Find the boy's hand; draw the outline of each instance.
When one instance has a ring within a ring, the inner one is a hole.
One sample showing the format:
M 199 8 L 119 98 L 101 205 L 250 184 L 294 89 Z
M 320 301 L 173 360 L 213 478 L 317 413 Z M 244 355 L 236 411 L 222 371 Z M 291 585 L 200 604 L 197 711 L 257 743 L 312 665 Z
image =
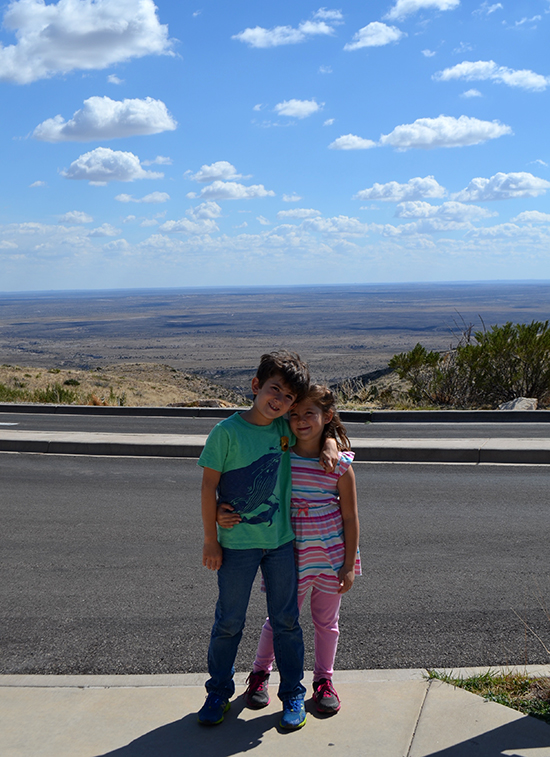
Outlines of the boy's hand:
M 344 565 L 338 572 L 339 587 L 338 592 L 340 594 L 346 593 L 352 587 L 354 580 L 355 576 L 355 572 L 354 567 L 351 569 L 347 569 Z
M 321 451 L 319 461 L 326 473 L 333 473 L 338 462 L 338 450 L 335 438 L 327 438 Z
M 216 517 L 217 522 L 220 527 L 230 529 L 241 521 L 241 517 L 229 503 L 222 503 L 218 505 Z
M 204 542 L 203 551 L 203 557 L 202 564 L 209 569 L 218 571 L 222 564 L 222 549 L 218 541 L 213 542 Z

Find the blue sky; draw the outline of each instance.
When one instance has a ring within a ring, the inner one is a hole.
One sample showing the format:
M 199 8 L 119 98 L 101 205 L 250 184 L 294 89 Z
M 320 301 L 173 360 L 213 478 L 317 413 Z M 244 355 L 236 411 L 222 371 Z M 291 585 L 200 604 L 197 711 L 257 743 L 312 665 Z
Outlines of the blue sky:
M 245 284 L 249 285 L 517 279 L 550 279 L 550 142 L 548 138 L 550 79 L 550 0 L 386 0 L 321 6 L 300 0 L 290 2 L 157 0 L 15 0 L 1 5 L 0 64 L 2 170 L 0 208 L 0 291 Z

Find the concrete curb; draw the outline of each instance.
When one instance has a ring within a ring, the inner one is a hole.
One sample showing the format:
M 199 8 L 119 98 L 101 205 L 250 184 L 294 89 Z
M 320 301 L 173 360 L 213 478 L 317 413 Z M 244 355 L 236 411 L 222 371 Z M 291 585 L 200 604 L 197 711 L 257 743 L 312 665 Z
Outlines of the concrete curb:
M 550 464 L 550 439 L 509 439 L 505 438 L 423 439 L 410 438 L 392 439 L 361 439 L 351 439 L 356 461 L 361 462 L 430 463 L 453 463 Z M 48 454 L 99 455 L 198 458 L 206 442 L 207 435 L 136 434 L 36 431 L 2 430 L 0 432 L 0 451 Z

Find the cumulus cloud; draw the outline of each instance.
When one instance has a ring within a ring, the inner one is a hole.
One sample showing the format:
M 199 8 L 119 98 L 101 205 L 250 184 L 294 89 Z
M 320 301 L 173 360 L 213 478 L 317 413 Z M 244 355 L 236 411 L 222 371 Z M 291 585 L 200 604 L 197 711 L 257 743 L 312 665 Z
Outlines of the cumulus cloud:
M 417 119 L 414 123 L 397 126 L 390 134 L 381 136 L 379 144 L 391 146 L 399 150 L 407 150 L 412 148 L 423 149 L 448 148 L 474 145 L 512 133 L 512 129 L 508 126 L 497 121 L 484 121 L 463 115 L 458 118 L 441 115 L 435 119 L 429 118 Z
M 271 225 L 271 221 L 270 221 L 266 218 L 265 217 L 260 215 L 261 216 L 257 216 L 256 220 L 262 225 L 266 226 Z
M 126 252 L 130 250 L 130 244 L 124 239 L 120 239 L 118 240 L 114 240 L 103 245 L 103 250 L 110 252 Z
M 194 220 L 213 219 L 220 217 L 222 213 L 221 207 L 215 202 L 211 201 L 207 201 L 187 210 L 186 214 Z
M 258 26 L 246 29 L 232 36 L 232 39 L 238 40 L 253 48 L 269 48 L 283 45 L 296 44 L 306 41 L 309 37 L 321 35 L 325 36 L 334 34 L 333 26 L 342 22 L 342 15 L 340 11 L 321 9 L 313 16 L 313 20 L 302 21 L 297 28 L 286 25 L 268 29 Z
M 11 0 L 3 17 L 4 29 L 15 34 L 17 41 L 14 45 L 0 46 L 0 80 L 23 84 L 76 70 L 99 70 L 119 62 L 152 54 L 165 54 L 170 52 L 171 43 L 168 37 L 168 27 L 159 23 L 153 0 L 60 0 L 56 3 L 46 3 L 42 0 Z
M 109 148 L 99 147 L 80 156 L 67 169 L 62 171 L 61 175 L 68 179 L 89 181 L 90 183 L 102 185 L 112 181 L 129 182 L 140 179 L 152 179 L 163 178 L 163 174 L 144 170 L 141 166 L 139 158 L 131 152 L 114 151 Z
M 96 228 L 90 231 L 89 234 L 90 237 L 111 237 L 120 235 L 120 230 L 108 223 L 105 223 L 101 226 Z
M 360 222 L 357 218 L 339 215 L 341 216 L 329 218 L 318 217 L 304 220 L 300 227 L 306 230 L 320 233 L 324 235 L 333 236 L 343 236 L 358 237 L 365 236 L 368 232 L 368 225 Z
M 194 174 L 189 170 L 183 175 L 187 178 L 200 183 L 208 183 L 212 181 L 226 181 L 234 179 L 243 178 L 241 174 L 238 174 L 235 167 L 230 163 L 226 161 L 217 161 L 210 165 L 203 165 L 198 172 Z
M 478 90 L 474 88 L 472 88 L 462 93 L 461 96 L 462 97 L 467 99 L 472 98 L 478 97 L 482 97 L 482 93 Z
M 321 212 L 313 209 L 298 208 L 293 209 L 280 211 L 277 214 L 277 218 L 281 219 L 286 218 L 295 218 L 299 219 L 310 218 L 321 216 Z
M 124 80 L 120 79 L 117 75 L 113 74 L 107 75 L 107 79 L 108 83 L 114 84 L 116 85 L 120 85 L 124 83 Z
M 504 173 L 500 172 L 489 178 L 474 178 L 465 189 L 453 195 L 452 199 L 463 202 L 472 202 L 502 200 L 517 198 L 535 197 L 545 193 L 550 187 L 550 183 L 527 172 Z
M 297 202 L 299 201 L 303 198 L 295 193 L 294 193 L 290 195 L 284 193 L 282 198 L 284 202 Z
M 280 102 L 274 107 L 274 111 L 280 115 L 281 115 L 303 119 L 322 109 L 325 103 L 319 104 L 314 99 L 310 100 L 306 100 L 290 99 L 292 100 Z
M 62 215 L 59 219 L 58 223 L 79 224 L 85 224 L 93 222 L 93 217 L 88 214 L 84 212 L 78 211 L 71 211 Z
M 436 52 L 432 51 L 429 49 L 425 49 L 421 51 L 424 56 L 428 58 L 433 57 L 436 55 Z
M 371 187 L 361 191 L 354 195 L 353 199 L 366 200 L 378 200 L 392 202 L 401 202 L 418 200 L 424 198 L 440 198 L 446 195 L 446 189 L 438 183 L 433 176 L 428 176 L 423 178 L 419 177 L 412 178 L 405 184 L 401 184 L 397 182 L 393 181 L 383 184 L 376 183 Z
M 158 204 L 163 203 L 169 200 L 170 196 L 168 193 L 156 191 L 147 195 L 142 198 L 135 198 L 131 195 L 127 194 L 120 194 L 115 197 L 115 200 L 126 203 L 130 202 L 139 203 L 147 203 Z
M 396 27 L 387 25 L 381 22 L 375 21 L 360 29 L 353 37 L 353 41 L 344 45 L 344 50 L 351 51 L 366 47 L 372 47 L 383 46 L 398 41 L 403 37 L 408 35 Z
M 41 188 L 47 186 L 46 182 L 39 180 L 38 180 L 29 185 L 32 188 Z
M 83 108 L 76 111 L 68 122 L 60 115 L 46 120 L 37 126 L 32 135 L 36 139 L 53 143 L 69 141 L 83 142 L 153 134 L 176 129 L 177 124 L 162 101 L 148 97 L 144 100 L 136 99 L 126 99 L 122 101 L 115 101 L 107 97 L 93 96 L 84 101 Z
M 340 136 L 329 145 L 329 149 L 342 150 L 349 150 L 370 149 L 377 146 L 377 143 L 371 140 L 362 138 L 352 134 Z
M 429 10 L 442 11 L 453 10 L 459 6 L 461 0 L 396 0 L 394 5 L 384 17 L 389 20 L 400 20 L 407 16 L 422 10 Z
M 537 211 L 524 211 L 514 218 L 511 219 L 512 222 L 520 223 L 541 224 L 550 224 L 550 214 Z
M 202 189 L 199 195 L 202 198 L 212 200 L 236 200 L 260 198 L 268 196 L 275 196 L 275 192 L 271 190 L 266 190 L 263 185 L 252 185 L 248 186 L 235 182 L 226 182 L 217 180 L 208 186 Z
M 550 77 L 541 75 L 527 69 L 517 70 L 497 65 L 493 60 L 472 62 L 467 60 L 454 66 L 435 73 L 432 78 L 437 81 L 449 81 L 455 79 L 461 79 L 469 81 L 482 80 L 489 80 L 505 84 L 512 87 L 533 91 L 544 91 L 550 84 Z
M 439 206 L 435 206 L 423 201 L 408 201 L 399 204 L 396 208 L 395 216 L 398 218 L 431 219 L 433 218 L 461 223 L 467 223 L 498 215 L 494 212 L 491 212 L 484 208 L 473 205 L 468 205 L 454 201 L 446 202 Z
M 158 156 L 152 160 L 143 160 L 141 165 L 151 165 L 155 164 L 162 165 L 172 165 L 172 158 L 165 156 Z
M 159 226 L 160 231 L 171 233 L 183 233 L 191 235 L 198 235 L 207 234 L 220 230 L 214 220 L 208 219 L 191 220 L 187 218 L 184 218 L 177 221 L 168 221 Z

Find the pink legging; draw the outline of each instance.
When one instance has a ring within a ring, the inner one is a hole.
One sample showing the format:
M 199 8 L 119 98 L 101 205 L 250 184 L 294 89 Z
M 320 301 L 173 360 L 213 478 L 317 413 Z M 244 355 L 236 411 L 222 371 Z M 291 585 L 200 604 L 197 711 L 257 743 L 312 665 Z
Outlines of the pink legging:
M 338 623 L 341 595 L 324 593 L 313 587 L 311 594 L 311 611 L 315 632 L 315 657 L 314 682 L 322 678 L 331 679 L 338 642 L 339 632 Z M 264 671 L 271 672 L 274 660 L 273 641 L 273 634 L 269 618 L 267 618 L 262 629 L 253 668 L 253 672 Z M 307 594 L 298 595 L 298 604 L 300 611 Z

